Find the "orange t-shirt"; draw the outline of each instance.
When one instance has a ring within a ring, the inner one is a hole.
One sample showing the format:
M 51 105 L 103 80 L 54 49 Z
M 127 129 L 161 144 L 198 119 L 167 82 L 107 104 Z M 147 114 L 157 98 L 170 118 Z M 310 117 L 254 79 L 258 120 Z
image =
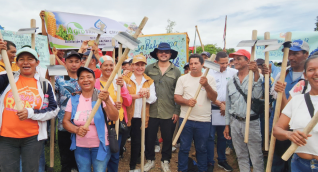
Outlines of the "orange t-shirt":
M 28 119 L 21 121 L 18 118 L 15 106 L 15 103 L 11 89 L 5 96 L 4 101 L 4 109 L 2 117 L 2 125 L 0 135 L 4 137 L 17 138 L 25 138 L 33 136 L 38 135 L 39 129 L 38 122 L 32 119 Z M 20 75 L 19 79 L 16 83 L 20 99 L 23 103 L 25 108 L 41 109 L 42 100 L 39 94 L 37 87 L 37 80 L 34 78 L 27 78 Z

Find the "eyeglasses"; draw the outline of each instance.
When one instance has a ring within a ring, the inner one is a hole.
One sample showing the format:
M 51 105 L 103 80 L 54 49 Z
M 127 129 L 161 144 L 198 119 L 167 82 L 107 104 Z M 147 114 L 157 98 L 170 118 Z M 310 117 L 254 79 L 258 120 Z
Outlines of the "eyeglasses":
M 163 54 L 163 53 L 168 54 L 170 54 L 170 50 L 158 50 L 158 53 Z

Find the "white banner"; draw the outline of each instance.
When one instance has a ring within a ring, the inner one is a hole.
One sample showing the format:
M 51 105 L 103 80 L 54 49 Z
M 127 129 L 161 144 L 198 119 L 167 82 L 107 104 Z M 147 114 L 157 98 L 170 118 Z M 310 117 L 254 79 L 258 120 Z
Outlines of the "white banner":
M 86 15 L 69 13 L 52 11 L 45 11 L 45 23 L 51 48 L 52 47 L 56 47 L 58 49 L 79 49 L 83 41 L 88 40 L 95 40 L 97 35 L 97 34 L 90 31 L 89 30 L 91 27 L 99 29 L 103 23 L 105 26 L 104 30 L 105 34 L 101 35 L 99 42 L 99 48 L 102 48 L 106 46 L 111 46 L 111 38 L 120 32 L 128 32 L 128 28 L 121 23 L 111 19 L 104 17 Z

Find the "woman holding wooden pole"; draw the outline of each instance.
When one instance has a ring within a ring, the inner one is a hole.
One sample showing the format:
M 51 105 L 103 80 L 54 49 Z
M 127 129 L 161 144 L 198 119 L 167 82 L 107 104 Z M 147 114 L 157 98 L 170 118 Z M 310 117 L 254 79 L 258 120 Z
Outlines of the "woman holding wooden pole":
M 126 107 L 131 105 L 132 101 L 132 98 L 128 91 L 125 83 L 122 77 L 117 77 L 110 86 L 108 90 L 110 96 L 115 103 L 118 111 L 119 111 L 119 120 L 122 125 L 126 125 L 128 121 L 127 116 L 127 112 Z M 106 56 L 102 56 L 99 60 L 101 63 L 100 69 L 102 73 L 102 76 L 98 79 L 96 80 L 95 84 L 95 88 L 99 89 L 97 90 L 102 90 L 107 82 L 113 70 L 115 65 L 112 57 L 105 55 Z M 110 160 L 108 164 L 107 168 L 109 172 L 117 172 L 118 170 L 119 156 L 119 151 L 116 153 L 112 153 Z M 121 87 L 120 94 L 120 101 L 117 101 L 117 95 L 118 91 L 117 85 Z M 122 134 L 119 130 L 118 141 L 120 147 L 122 136 Z M 110 126 L 114 127 L 113 124 Z
M 131 172 L 138 171 L 136 168 L 137 160 L 139 158 L 139 154 L 141 150 L 141 145 L 144 145 L 144 143 L 141 143 L 141 128 L 142 120 L 141 122 L 142 114 L 142 98 L 146 96 L 146 115 L 145 120 L 146 122 L 145 127 L 149 126 L 148 125 L 149 115 L 149 110 L 150 104 L 154 103 L 157 99 L 155 89 L 154 81 L 148 76 L 144 72 L 146 67 L 147 61 L 145 56 L 141 55 L 137 55 L 133 57 L 132 67 L 133 71 L 123 76 L 125 82 L 126 82 L 128 90 L 132 98 L 132 104 L 127 107 L 128 126 L 132 127 L 131 128 L 131 147 L 130 170 Z M 145 159 L 141 159 L 142 163 Z M 142 155 L 145 152 L 141 152 Z
M 9 75 L 5 73 L 0 76 L 0 91 L 2 94 L 0 98 L 0 164 L 0 170 L 4 172 L 20 172 L 20 155 L 22 159 L 22 165 L 23 171 L 38 171 L 39 167 L 39 160 L 43 147 L 44 140 L 47 139 L 47 120 L 54 118 L 57 114 L 59 110 L 53 90 L 52 85 L 46 80 L 40 77 L 36 70 L 36 68 L 39 64 L 38 56 L 35 50 L 28 47 L 24 47 L 17 52 L 17 57 L 16 62 L 20 70 L 19 72 L 14 74 L 14 78 L 8 78 Z M 3 51 L 5 50 L 1 45 L 5 44 L 0 39 L 0 48 L 2 49 L 2 58 L 7 58 L 6 54 Z M 16 104 L 16 97 L 12 96 L 17 93 L 20 100 L 21 98 L 22 106 Z M 9 85 L 9 80 L 14 80 L 16 87 L 10 84 Z M 44 81 L 47 85 L 42 84 Z
M 291 162 L 291 171 L 298 171 L 318 171 L 318 150 L 317 146 L 318 138 L 318 126 L 315 126 L 310 134 L 307 134 L 303 131 L 315 113 L 318 109 L 318 84 L 317 80 L 318 76 L 318 56 L 314 56 L 307 60 L 305 64 L 304 71 L 305 78 L 311 86 L 311 90 L 309 93 L 296 95 L 289 101 L 282 112 L 281 116 L 276 124 L 273 129 L 273 133 L 276 138 L 281 141 L 285 140 L 289 140 L 298 146 L 299 146 L 296 150 Z M 289 128 L 294 131 L 288 131 Z

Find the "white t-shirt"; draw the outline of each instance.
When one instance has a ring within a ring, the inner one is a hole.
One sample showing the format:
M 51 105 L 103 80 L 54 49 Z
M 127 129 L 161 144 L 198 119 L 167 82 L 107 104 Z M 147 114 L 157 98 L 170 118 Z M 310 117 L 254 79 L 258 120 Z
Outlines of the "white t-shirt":
M 297 95 L 302 94 L 305 84 L 305 81 L 303 80 L 299 81 L 289 92 L 290 96 L 293 97 Z M 307 88 L 305 91 L 305 93 L 309 92 L 311 90 L 311 86 L 308 81 Z
M 311 117 L 305 101 L 304 94 L 299 94 L 301 95 L 295 95 L 288 103 L 283 110 L 282 113 L 291 118 L 289 124 L 290 125 L 290 129 L 303 131 L 311 119 Z M 296 153 L 305 153 L 314 155 L 318 156 L 318 149 L 317 145 L 318 139 L 318 125 L 316 125 L 310 133 L 313 136 L 308 138 L 307 143 L 305 146 L 297 148 Z M 314 115 L 318 110 L 318 96 L 310 96 L 313 105 L 315 110 Z
M 193 108 L 188 119 L 190 120 L 202 122 L 211 122 L 211 100 L 208 99 L 206 91 L 204 87 L 202 87 L 197 99 L 197 103 Z M 175 95 L 180 95 L 185 99 L 187 99 L 194 98 L 196 91 L 200 85 L 199 81 L 201 77 L 192 77 L 191 74 L 187 74 L 182 76 L 178 79 L 175 90 Z M 216 85 L 215 81 L 213 77 L 209 75 L 207 75 L 208 82 L 210 86 L 211 86 L 213 90 L 216 90 Z M 189 106 L 182 105 L 181 108 L 180 118 L 184 118 L 189 107 Z

